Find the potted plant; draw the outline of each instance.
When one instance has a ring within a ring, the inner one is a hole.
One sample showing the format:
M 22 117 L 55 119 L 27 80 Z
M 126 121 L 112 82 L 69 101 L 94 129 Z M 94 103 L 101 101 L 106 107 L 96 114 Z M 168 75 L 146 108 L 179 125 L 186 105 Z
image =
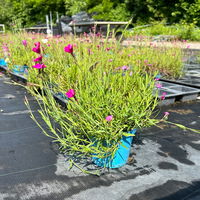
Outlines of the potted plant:
M 96 164 L 101 166 L 114 168 L 122 166 L 126 163 L 130 151 L 131 141 L 136 129 L 151 126 L 158 121 L 151 118 L 153 112 L 158 102 L 152 92 L 155 86 L 154 78 L 156 74 L 151 74 L 143 73 L 139 67 L 135 66 L 131 69 L 127 67 L 123 66 L 118 69 L 99 67 L 90 72 L 88 72 L 90 66 L 86 66 L 82 68 L 77 67 L 67 73 L 68 77 L 64 79 L 69 81 L 66 85 L 66 92 L 62 91 L 68 99 L 67 106 L 67 110 L 63 110 L 56 102 L 52 95 L 51 90 L 47 88 L 49 83 L 42 82 L 45 89 L 46 96 L 41 94 L 35 94 L 41 108 L 40 113 L 43 119 L 49 127 L 51 133 L 46 132 L 43 128 L 44 133 L 48 136 L 52 138 L 60 144 L 60 148 L 68 155 L 79 157 L 87 156 L 91 157 Z M 117 156 L 120 148 L 126 151 L 126 158 L 122 158 L 120 162 L 114 160 L 115 158 L 119 159 L 121 155 Z M 75 72 L 78 79 L 70 79 Z M 42 128 L 37 120 L 32 116 L 37 124 Z M 58 126 L 53 126 L 55 122 Z M 41 98 L 43 103 L 41 104 Z

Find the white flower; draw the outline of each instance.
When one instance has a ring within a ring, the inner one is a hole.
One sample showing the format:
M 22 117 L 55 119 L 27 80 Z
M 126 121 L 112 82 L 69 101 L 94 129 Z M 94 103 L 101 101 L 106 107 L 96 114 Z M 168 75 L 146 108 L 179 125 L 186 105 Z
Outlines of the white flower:
M 47 43 L 48 41 L 48 39 L 42 39 L 43 44 L 44 43 Z

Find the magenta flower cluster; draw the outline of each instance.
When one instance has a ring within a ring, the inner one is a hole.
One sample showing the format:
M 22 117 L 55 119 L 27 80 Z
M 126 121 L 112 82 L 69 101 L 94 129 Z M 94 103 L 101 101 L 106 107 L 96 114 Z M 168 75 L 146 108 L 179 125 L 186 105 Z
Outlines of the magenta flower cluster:
M 34 51 L 36 53 L 40 54 L 41 53 L 40 42 L 36 42 L 34 45 L 36 46 L 33 48 L 32 47 L 32 51 Z
M 32 66 L 33 68 L 40 69 L 46 68 L 46 64 L 45 66 L 44 63 L 42 61 L 43 57 L 41 53 L 41 47 L 40 42 L 36 42 L 34 45 L 36 46 L 33 48 L 32 47 L 32 51 L 38 54 L 40 54 L 39 57 L 38 57 L 33 60 L 36 64 Z
M 69 98 L 71 98 L 75 97 L 75 90 L 73 89 L 69 89 L 67 93 L 66 92 L 66 96 Z
M 64 51 L 71 54 L 73 56 L 74 56 L 73 51 L 73 45 L 69 44 L 65 47 L 64 46 Z

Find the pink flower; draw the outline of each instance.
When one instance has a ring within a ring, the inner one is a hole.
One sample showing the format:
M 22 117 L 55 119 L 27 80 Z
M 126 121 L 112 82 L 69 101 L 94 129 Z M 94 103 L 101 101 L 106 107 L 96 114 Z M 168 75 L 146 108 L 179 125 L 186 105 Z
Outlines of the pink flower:
M 132 70 L 129 75 L 132 76 L 133 74 Z
M 68 44 L 65 48 L 64 46 L 64 51 L 68 53 L 73 54 L 73 46 L 70 44 Z
M 101 33 L 98 32 L 96 35 L 97 37 L 101 37 Z
M 31 67 L 38 69 L 46 68 L 47 67 L 43 64 L 38 63 L 33 66 Z
M 32 48 L 32 52 L 33 51 L 37 53 L 40 54 L 41 51 L 40 46 L 40 42 L 38 42 L 34 44 L 35 46 L 36 47 Z
M 112 59 L 107 60 L 110 62 L 111 62 L 114 60 Z
M 188 44 L 186 48 L 190 48 L 190 44 L 189 46 Z
M 41 48 L 40 47 L 40 42 L 36 42 L 35 44 L 34 42 L 35 47 Z
M 87 37 L 88 35 L 85 31 L 84 33 L 84 37 Z
M 66 92 L 66 96 L 69 98 L 71 98 L 75 97 L 75 90 L 71 89 L 69 89 L 67 93 Z
M 6 45 L 5 43 L 5 46 L 2 46 L 4 52 L 9 52 L 9 49 Z
M 90 49 L 88 49 L 88 53 L 89 55 L 93 54 L 92 50 Z
M 163 92 L 161 98 L 161 100 L 164 100 L 167 93 L 165 92 Z
M 26 47 L 27 45 L 27 41 L 26 40 L 22 40 L 22 44 Z
M 161 88 L 163 86 L 161 84 L 157 83 L 156 86 L 156 88 Z
M 42 55 L 33 60 L 35 62 L 42 61 L 42 57 L 43 59 Z
M 111 115 L 110 115 L 105 118 L 107 122 L 108 121 L 112 121 L 113 120 L 113 116 Z
M 161 80 L 159 78 L 155 78 L 156 82 L 157 81 Z
M 122 66 L 121 69 L 125 71 L 125 70 L 129 70 L 130 68 L 127 66 Z
M 169 114 L 169 112 L 164 112 L 164 117 L 167 117 Z

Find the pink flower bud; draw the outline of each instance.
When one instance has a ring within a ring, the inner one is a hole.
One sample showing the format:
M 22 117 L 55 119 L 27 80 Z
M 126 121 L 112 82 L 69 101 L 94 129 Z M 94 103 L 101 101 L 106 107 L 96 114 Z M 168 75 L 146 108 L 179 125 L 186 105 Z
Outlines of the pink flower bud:
M 121 67 L 121 69 L 125 71 L 131 69 L 129 67 L 124 65 L 124 66 Z
M 113 120 L 113 116 L 111 115 L 110 115 L 105 118 L 107 122 L 108 121 L 112 121 Z
M 40 46 L 40 42 L 38 42 L 34 44 L 35 46 L 36 47 L 32 48 L 32 52 L 33 51 L 37 53 L 40 54 L 41 51 Z
M 164 112 L 164 117 L 167 117 L 169 114 L 169 112 Z
M 75 97 L 75 90 L 71 89 L 69 89 L 67 93 L 66 92 L 66 96 L 69 98 L 71 98 Z
M 38 63 L 33 66 L 31 67 L 38 69 L 46 68 L 47 67 L 43 64 Z
M 27 45 L 27 41 L 26 40 L 22 40 L 22 44 L 26 47 Z
M 64 51 L 68 53 L 73 54 L 73 46 L 70 44 L 68 44 L 65 48 L 64 46 Z
M 163 92 L 161 98 L 161 100 L 164 100 L 166 96 L 167 93 L 165 92 Z
M 161 88 L 163 86 L 161 84 L 157 83 L 156 86 L 156 88 Z
M 36 62 L 41 61 L 42 61 L 42 58 L 44 57 L 40 56 L 38 57 L 32 61 Z

